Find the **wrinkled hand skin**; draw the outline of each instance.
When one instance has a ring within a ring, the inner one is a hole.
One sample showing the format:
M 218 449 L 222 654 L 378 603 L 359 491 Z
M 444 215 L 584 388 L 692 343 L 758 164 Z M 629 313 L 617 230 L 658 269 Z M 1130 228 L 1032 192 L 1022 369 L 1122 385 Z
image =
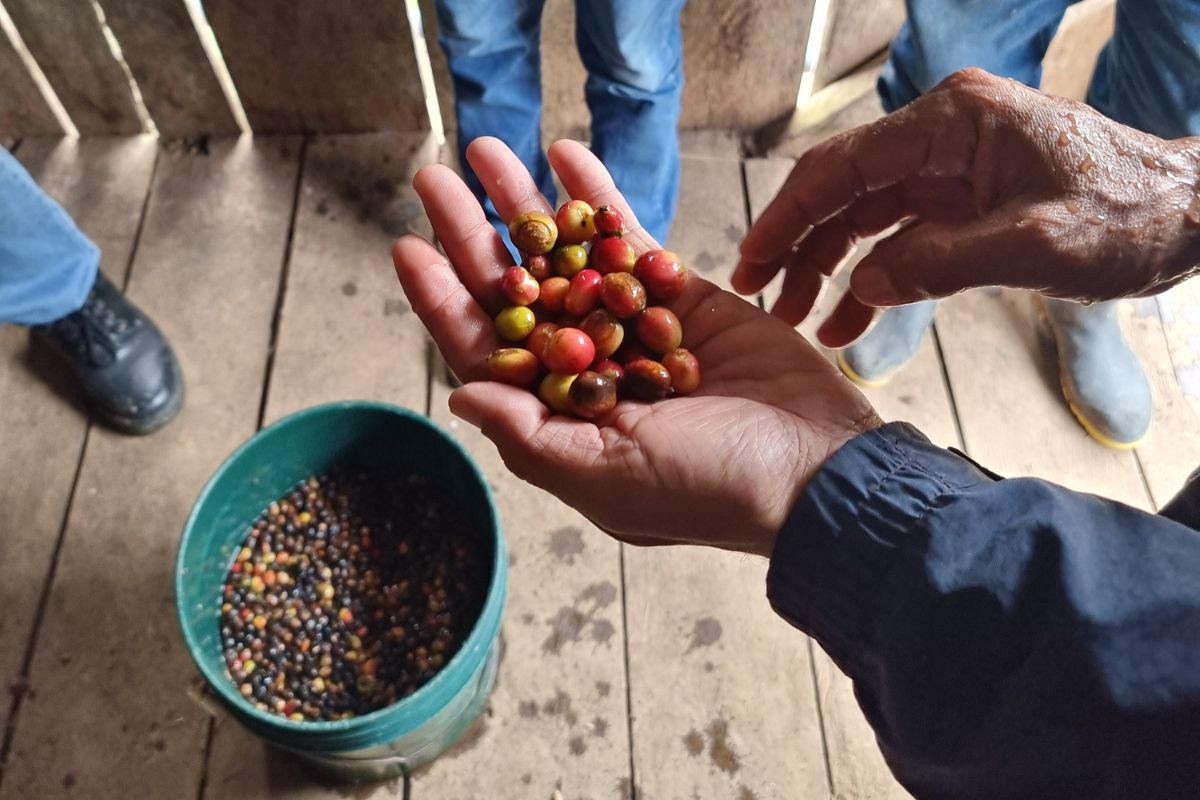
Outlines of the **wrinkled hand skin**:
M 394 243 L 393 254 L 397 274 L 412 306 L 430 332 L 453 372 L 468 382 L 451 396 L 450 409 L 491 438 L 510 471 L 559 497 L 616 538 L 636 545 L 699 544 L 769 556 L 778 532 L 810 478 L 847 440 L 882 424 L 866 399 L 792 327 L 695 275 L 670 307 L 682 321 L 685 345 L 702 364 L 702 382 L 695 393 L 649 404 L 624 400 L 602 419 L 587 421 L 554 415 L 526 389 L 487 381 L 486 357 L 500 345 L 490 319 L 503 303 L 498 280 L 510 263 L 508 253 L 465 183 L 447 167 L 423 168 L 413 180 L 446 257 L 419 236 L 406 236 Z M 640 227 L 601 163 L 581 144 L 560 140 L 549 149 L 549 160 L 571 196 L 595 206 L 614 205 L 624 214 L 627 240 L 640 252 L 659 247 Z M 525 168 L 500 141 L 484 137 L 469 145 L 467 156 L 503 219 L 528 210 L 549 210 Z
M 806 153 L 744 241 L 734 283 L 739 293 L 757 293 L 780 269 L 786 272 L 783 294 L 772 312 L 794 325 L 808 315 L 822 287 L 861 238 L 904 223 L 859 263 L 850 279 L 851 290 L 819 332 L 823 343 L 840 347 L 860 335 L 872 318 L 871 306 L 889 306 L 945 296 L 976 286 L 995 285 L 1029 289 L 1057 298 L 1087 302 L 1157 293 L 1191 276 L 1200 264 L 1200 138 L 1166 141 L 1113 122 L 1083 104 L 1041 94 L 1018 83 L 973 69 L 958 72 L 915 102 L 893 114 L 833 138 Z

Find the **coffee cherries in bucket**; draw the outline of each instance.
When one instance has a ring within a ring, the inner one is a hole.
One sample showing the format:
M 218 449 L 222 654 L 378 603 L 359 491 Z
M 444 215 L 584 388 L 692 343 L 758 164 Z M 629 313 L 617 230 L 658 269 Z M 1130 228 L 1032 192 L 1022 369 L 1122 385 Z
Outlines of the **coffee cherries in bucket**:
M 700 365 L 694 355 L 682 347 L 685 334 L 680 319 L 662 304 L 677 300 L 686 286 L 688 271 L 677 254 L 660 248 L 638 254 L 624 236 L 622 212 L 612 205 L 593 210 L 586 202 L 572 200 L 562 206 L 554 217 L 541 212 L 524 212 L 509 223 L 510 236 L 523 255 L 523 266 L 504 271 L 499 288 L 508 305 L 496 318 L 496 333 L 509 344 L 488 356 L 486 367 L 490 379 L 533 390 L 554 413 L 601 421 L 623 399 L 649 402 L 692 393 L 700 386 Z

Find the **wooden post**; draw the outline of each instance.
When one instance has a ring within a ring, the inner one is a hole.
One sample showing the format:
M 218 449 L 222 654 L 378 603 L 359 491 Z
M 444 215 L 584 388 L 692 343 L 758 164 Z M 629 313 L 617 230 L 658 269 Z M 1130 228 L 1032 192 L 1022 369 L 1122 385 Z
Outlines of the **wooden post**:
M 62 134 L 62 128 L 6 33 L 0 30 L 0 134 L 12 136 L 23 135 Z
M 208 0 L 204 6 L 254 132 L 358 132 L 384 129 L 427 130 L 429 125 L 403 0 L 361 0 L 352 4 L 332 3 L 321 0 Z
M 158 130 L 166 136 L 193 136 L 201 134 L 238 134 L 239 128 L 201 42 L 200 36 L 183 0 L 100 0 L 110 27 L 120 44 L 123 56 L 138 85 L 145 105 Z
M 73 122 L 81 134 L 131 134 L 143 132 L 144 128 L 127 74 L 114 56 L 94 9 L 88 0 L 6 0 L 5 5 L 19 33 Z

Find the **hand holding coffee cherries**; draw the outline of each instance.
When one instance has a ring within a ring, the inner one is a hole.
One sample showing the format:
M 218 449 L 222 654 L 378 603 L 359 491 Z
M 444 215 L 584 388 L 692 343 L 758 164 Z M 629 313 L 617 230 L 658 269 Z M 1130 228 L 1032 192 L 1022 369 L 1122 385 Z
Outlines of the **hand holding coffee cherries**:
M 840 445 L 881 423 L 868 402 L 791 327 L 693 274 L 678 297 L 664 305 L 680 323 L 683 347 L 703 365 L 703 378 L 691 394 L 669 396 L 654 403 L 620 400 L 611 411 L 590 421 L 557 414 L 526 388 L 493 381 L 488 356 L 511 345 L 498 332 L 495 317 L 533 287 L 522 275 L 507 272 L 516 265 L 469 189 L 451 169 L 438 165 L 423 168 L 413 181 L 446 257 L 420 236 L 404 236 L 392 249 L 397 273 L 411 305 L 431 333 L 448 364 L 466 384 L 451 395 L 451 411 L 482 429 L 515 474 L 559 496 L 619 539 L 638 544 L 696 543 L 769 556 L 776 534 L 808 480 Z M 549 160 L 570 195 L 596 209 L 608 206 L 623 216 L 624 236 L 598 239 L 587 258 L 629 258 L 628 252 L 599 255 L 595 249 L 605 240 L 627 243 L 637 255 L 661 248 L 640 227 L 602 164 L 581 144 L 563 140 L 550 147 Z M 466 155 L 502 218 L 515 222 L 522 213 L 554 213 L 517 157 L 496 139 L 483 138 L 471 143 Z M 556 268 L 526 258 L 526 271 L 537 281 L 542 302 Z M 578 252 L 558 255 L 565 271 L 580 263 Z
M 872 320 L 872 306 L 900 305 L 990 284 L 1028 289 L 1066 300 L 1093 301 L 1157 293 L 1187 278 L 1200 267 L 1200 138 L 1165 141 L 1113 122 L 1083 104 L 1039 93 L 1018 83 L 973 69 L 961 71 L 898 112 L 817 145 L 800 159 L 780 191 L 745 238 L 733 283 L 738 292 L 756 294 L 779 270 L 785 273 L 782 294 L 772 312 L 793 325 L 807 317 L 824 284 L 862 237 L 882 232 L 897 223 L 907 223 L 878 244 L 855 268 L 848 293 L 818 333 L 821 342 L 836 348 L 855 340 Z
M 526 388 L 539 381 L 537 393 L 552 411 L 601 422 L 614 410 L 619 396 L 646 401 L 691 394 L 701 382 L 698 359 L 680 346 L 684 335 L 679 320 L 667 307 L 648 305 L 648 301 L 667 302 L 677 299 L 685 289 L 688 273 L 677 255 L 667 250 L 648 250 L 639 256 L 623 236 L 623 216 L 618 209 L 606 205 L 594 211 L 585 201 L 573 200 L 561 206 L 555 218 L 537 211 L 521 213 L 508 225 L 513 242 L 525 256 L 523 266 L 510 266 L 501 277 L 501 289 L 510 304 L 495 317 L 497 333 L 504 339 L 524 347 L 503 347 L 486 359 L 491 379 Z

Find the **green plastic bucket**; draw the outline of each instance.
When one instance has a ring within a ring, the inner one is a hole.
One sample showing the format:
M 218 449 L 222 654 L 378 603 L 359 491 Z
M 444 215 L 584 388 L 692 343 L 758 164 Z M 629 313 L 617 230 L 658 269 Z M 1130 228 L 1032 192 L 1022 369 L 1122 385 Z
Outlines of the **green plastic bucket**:
M 249 730 L 278 746 L 294 752 L 334 779 L 357 782 L 388 779 L 433 759 L 457 740 L 482 709 L 494 684 L 499 649 L 498 637 L 507 584 L 507 552 L 490 489 L 472 460 L 454 440 L 423 416 L 386 404 L 353 401 L 324 405 L 298 412 L 257 433 L 226 460 L 203 489 L 187 521 L 177 559 L 175 582 L 177 612 L 189 652 L 215 695 Z M 408 697 L 384 709 L 350 720 L 327 722 L 297 722 L 261 711 L 242 697 L 228 677 L 220 643 L 218 618 L 224 579 L 247 528 L 265 508 L 305 478 L 337 465 L 398 468 L 421 472 L 457 499 L 493 542 L 491 581 L 480 616 L 460 649 L 428 683 Z

